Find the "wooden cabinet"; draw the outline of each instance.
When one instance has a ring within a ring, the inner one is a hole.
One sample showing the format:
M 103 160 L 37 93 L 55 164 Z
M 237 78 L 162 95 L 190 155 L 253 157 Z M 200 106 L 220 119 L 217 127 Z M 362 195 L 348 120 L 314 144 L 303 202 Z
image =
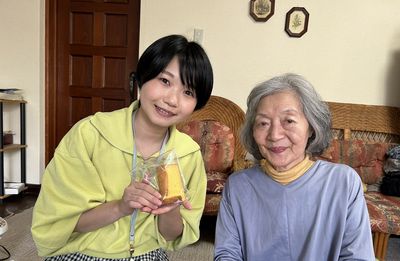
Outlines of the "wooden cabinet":
M 26 141 L 26 116 L 25 107 L 26 101 L 22 100 L 6 100 L 0 99 L 0 200 L 6 197 L 5 193 L 4 182 L 4 154 L 11 151 L 20 150 L 20 163 L 21 165 L 20 182 L 26 184 L 26 146 L 27 148 Z M 4 114 L 3 107 L 6 106 L 19 106 L 20 115 L 19 119 L 20 131 L 20 137 L 19 144 L 15 144 L 3 145 L 3 132 L 4 134 L 3 125 L 3 112 Z

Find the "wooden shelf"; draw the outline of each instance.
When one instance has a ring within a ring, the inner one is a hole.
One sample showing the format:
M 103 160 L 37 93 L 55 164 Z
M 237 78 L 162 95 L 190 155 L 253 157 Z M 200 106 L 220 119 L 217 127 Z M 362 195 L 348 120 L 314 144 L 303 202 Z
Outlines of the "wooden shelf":
M 10 194 L 0 195 L 0 200 L 1 200 L 14 195 L 17 195 L 28 189 L 28 186 L 26 186 L 17 194 Z
M 21 168 L 20 179 L 19 183 L 26 183 L 26 146 L 27 148 L 26 141 L 26 123 L 25 106 L 27 102 L 24 100 L 12 100 L 0 99 L 0 144 L 2 144 L 4 140 L 3 139 L 3 105 L 6 104 L 12 106 L 19 105 L 20 109 L 20 117 L 19 121 L 20 125 L 20 144 L 12 144 L 4 145 L 0 146 L 0 203 L 6 197 L 11 196 L 4 194 L 5 190 L 4 183 L 4 154 L 11 151 L 20 150 L 20 160 Z
M 8 151 L 17 150 L 22 148 L 26 148 L 27 146 L 28 145 L 14 144 L 7 144 L 9 145 L 4 145 L 2 149 L 0 149 L 0 153 L 2 151 Z
M 12 100 L 4 99 L 0 99 L 0 102 L 7 103 L 13 103 L 17 104 L 26 103 L 28 102 L 24 100 Z

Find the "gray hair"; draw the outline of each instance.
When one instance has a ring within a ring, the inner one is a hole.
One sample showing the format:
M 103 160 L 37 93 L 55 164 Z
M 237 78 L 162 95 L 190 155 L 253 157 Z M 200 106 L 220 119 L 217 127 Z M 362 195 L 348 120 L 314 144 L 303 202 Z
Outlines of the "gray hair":
M 312 134 L 308 141 L 306 148 L 306 153 L 313 155 L 320 155 L 324 149 L 328 147 L 331 139 L 331 117 L 328 105 L 324 102 L 311 84 L 302 76 L 295 74 L 288 73 L 273 78 L 258 85 L 252 90 L 247 99 L 247 109 L 245 121 L 241 133 L 241 140 L 244 146 L 255 158 L 259 160 L 263 158 L 260 152 L 253 136 L 253 128 L 258 106 L 262 98 L 274 94 L 285 91 L 290 91 L 295 93 L 299 99 L 305 116 L 310 126 Z

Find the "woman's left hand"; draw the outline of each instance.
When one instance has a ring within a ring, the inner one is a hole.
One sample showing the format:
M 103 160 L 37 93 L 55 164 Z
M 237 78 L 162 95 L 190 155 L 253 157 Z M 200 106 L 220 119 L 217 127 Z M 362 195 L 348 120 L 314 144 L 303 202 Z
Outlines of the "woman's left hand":
M 184 200 L 186 201 L 174 203 L 168 204 L 161 206 L 157 209 L 152 210 L 151 213 L 155 215 L 158 215 L 167 213 L 180 206 L 181 205 L 186 209 L 190 210 L 193 208 L 188 200 Z

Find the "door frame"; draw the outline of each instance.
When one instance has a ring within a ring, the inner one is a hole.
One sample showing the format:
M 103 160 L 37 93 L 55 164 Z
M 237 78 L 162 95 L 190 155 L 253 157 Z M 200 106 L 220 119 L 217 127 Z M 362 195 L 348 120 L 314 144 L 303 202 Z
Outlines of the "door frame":
M 47 165 L 51 158 L 50 153 L 56 146 L 56 103 L 55 105 L 56 97 L 56 89 L 53 87 L 57 85 L 57 64 L 56 60 L 57 48 L 57 5 L 58 1 L 50 0 L 45 0 L 45 118 L 45 165 Z

